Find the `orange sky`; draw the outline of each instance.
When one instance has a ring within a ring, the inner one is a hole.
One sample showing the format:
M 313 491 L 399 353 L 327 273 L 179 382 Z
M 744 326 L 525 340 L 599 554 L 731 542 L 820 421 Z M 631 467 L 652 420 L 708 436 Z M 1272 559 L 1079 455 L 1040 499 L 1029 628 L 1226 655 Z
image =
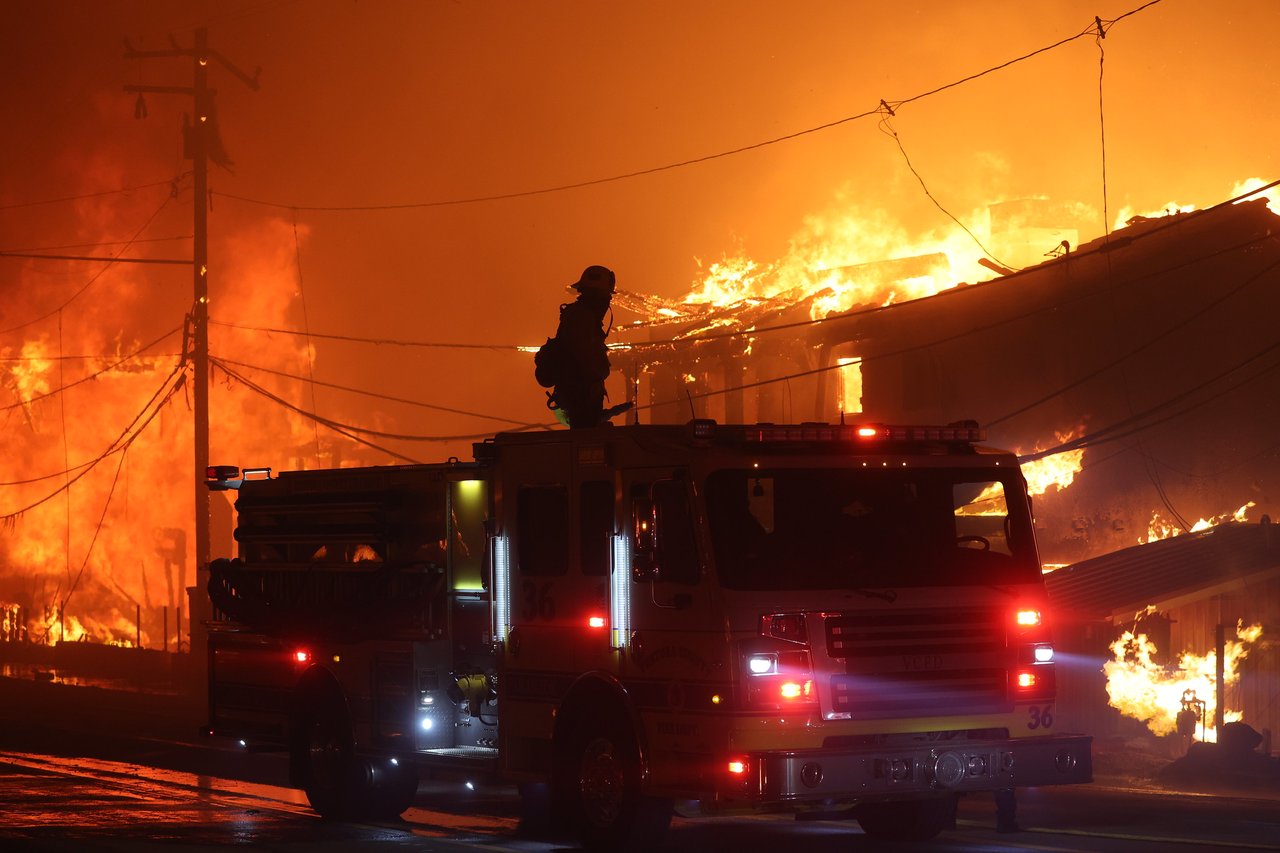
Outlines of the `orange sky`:
M 57 204 L 26 203 L 167 180 L 185 168 L 178 132 L 186 98 L 150 94 L 147 121 L 137 121 L 125 84 L 189 86 L 190 66 L 182 60 L 125 61 L 123 38 L 144 51 L 191 44 L 193 26 L 207 23 L 211 45 L 245 71 L 261 65 L 261 90 L 253 93 L 216 64 L 210 74 L 234 171 L 213 171 L 213 191 L 294 206 L 396 205 L 518 192 L 606 177 L 709 155 L 812 128 L 941 86 L 1078 33 L 1094 18 L 1116 18 L 1141 2 L 731 2 L 417 2 L 413 0 L 241 0 L 183 2 L 7 2 L 0 41 L 0 249 L 21 250 L 130 238 L 164 199 L 164 187 Z M 773 261 L 813 219 L 857 209 L 917 235 L 948 225 L 871 118 L 730 157 L 592 187 L 489 203 L 361 212 L 300 211 L 295 213 L 216 196 L 210 218 L 212 316 L 229 322 L 302 325 L 298 261 L 311 330 L 359 337 L 501 344 L 535 344 L 551 333 L 565 286 L 590 262 L 613 266 L 622 288 L 674 297 L 692 288 L 702 263 L 737 254 Z M 1207 3 L 1166 0 L 1117 24 L 1104 42 L 1108 209 L 1220 202 L 1243 177 L 1280 178 L 1275 111 L 1280 75 L 1270 48 L 1280 35 L 1280 8 L 1271 0 Z M 935 197 L 962 218 L 994 201 L 1038 195 L 1086 204 L 1102 215 L 1098 46 L 1087 38 L 900 109 L 892 123 Z M 316 379 L 522 421 L 547 421 L 528 355 L 319 342 Z M 61 313 L 63 353 L 126 350 L 180 324 L 191 294 L 189 273 L 178 267 L 119 267 L 108 270 Z M 4 451 L 27 466 L 59 468 L 106 445 L 147 397 L 142 383 L 118 409 L 101 404 L 102 382 L 77 389 L 76 447 L 64 448 L 51 409 L 28 422 L 10 407 Z M 0 258 L 0 331 L 0 356 L 33 341 L 57 344 L 57 318 L 15 328 L 58 307 L 100 268 Z M 319 388 L 313 397 L 322 414 L 391 432 L 442 435 L 492 431 L 501 421 L 436 413 Z M 236 426 L 262 399 L 229 391 L 219 378 L 214 390 L 214 461 L 287 466 L 279 442 L 255 441 Z M 221 356 L 295 372 L 306 370 L 298 338 L 240 334 L 215 326 L 211 346 Z M 145 240 L 191 233 L 189 187 L 140 234 Z M 466 441 L 392 445 L 424 461 L 470 453 Z M 142 243 L 129 254 L 182 258 L 188 241 Z M 0 487 L 0 513 L 41 493 Z M 310 409 L 311 391 L 279 381 L 271 387 Z M 0 388 L 0 405 L 18 399 L 11 377 Z M 174 421 L 187 411 L 180 394 L 165 415 Z M 63 382 L 86 372 L 68 361 Z M 293 425 L 295 445 L 315 433 Z

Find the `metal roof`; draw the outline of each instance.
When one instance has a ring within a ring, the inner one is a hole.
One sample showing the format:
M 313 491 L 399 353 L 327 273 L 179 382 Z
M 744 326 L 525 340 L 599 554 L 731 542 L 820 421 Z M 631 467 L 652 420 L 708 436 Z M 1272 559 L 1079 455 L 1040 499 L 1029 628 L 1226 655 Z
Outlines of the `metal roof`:
M 1280 528 L 1267 521 L 1259 524 L 1227 523 L 1199 533 L 1186 534 L 1117 551 L 1070 565 L 1045 576 L 1050 600 L 1061 612 L 1061 621 L 1101 620 L 1120 610 L 1139 610 L 1146 606 L 1203 591 L 1210 595 L 1214 587 L 1270 570 L 1280 571 Z

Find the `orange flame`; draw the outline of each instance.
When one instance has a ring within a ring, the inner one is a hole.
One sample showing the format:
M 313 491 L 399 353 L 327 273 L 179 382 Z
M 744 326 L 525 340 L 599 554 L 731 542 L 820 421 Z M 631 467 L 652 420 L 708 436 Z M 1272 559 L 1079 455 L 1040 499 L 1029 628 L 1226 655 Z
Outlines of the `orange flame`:
M 1177 536 L 1184 532 L 1176 523 L 1165 518 L 1157 511 L 1153 511 L 1146 538 L 1139 537 L 1138 544 L 1146 544 Z M 1195 522 L 1187 532 L 1194 533 L 1209 529 L 1223 523 L 1232 522 L 1247 522 L 1247 510 L 1257 505 L 1255 501 L 1249 501 L 1233 512 L 1229 512 L 1216 515 L 1209 519 L 1201 518 Z
M 1062 452 L 1024 463 L 1020 465 L 1023 475 L 1027 482 L 1028 493 L 1033 496 L 1042 495 L 1052 488 L 1060 490 L 1065 489 L 1071 485 L 1076 474 L 1083 469 L 1084 448 Z M 1074 438 L 1083 431 L 1083 426 L 1070 431 L 1055 433 L 1058 444 L 1062 444 Z M 1039 452 L 1041 448 L 1038 442 L 1033 452 Z M 1025 455 L 1019 449 L 1017 455 Z
M 1104 664 L 1110 705 L 1128 716 L 1145 722 L 1150 731 L 1161 736 L 1177 732 L 1177 715 L 1182 709 L 1183 696 L 1188 691 L 1194 691 L 1196 697 L 1206 702 L 1204 719 L 1211 722 L 1216 712 L 1215 686 L 1216 676 L 1216 653 L 1212 651 L 1202 656 L 1187 652 L 1182 653 L 1176 666 L 1164 667 L 1153 661 L 1157 648 L 1146 634 L 1126 630 L 1110 647 L 1114 658 Z M 1246 628 L 1241 620 L 1236 627 L 1236 640 L 1228 640 L 1224 645 L 1224 684 L 1233 684 L 1239 679 L 1238 666 L 1261 636 L 1263 628 L 1255 624 Z M 1240 711 L 1224 708 L 1224 720 L 1229 722 L 1241 719 Z M 1216 728 L 1206 723 L 1203 740 L 1216 742 Z

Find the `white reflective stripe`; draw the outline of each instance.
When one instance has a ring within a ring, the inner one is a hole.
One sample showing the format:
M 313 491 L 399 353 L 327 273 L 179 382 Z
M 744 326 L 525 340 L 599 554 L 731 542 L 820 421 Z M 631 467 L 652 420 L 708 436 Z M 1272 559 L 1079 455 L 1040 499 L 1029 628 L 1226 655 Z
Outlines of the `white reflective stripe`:
M 626 647 L 629 639 L 631 620 L 631 540 L 629 535 L 614 535 L 612 539 L 611 556 L 610 606 L 611 622 L 611 644 L 614 648 L 621 649 Z
M 510 626 L 510 572 L 509 545 L 506 535 L 491 536 L 492 547 L 494 580 L 493 578 L 494 599 L 493 610 L 493 636 L 495 642 L 505 642 Z

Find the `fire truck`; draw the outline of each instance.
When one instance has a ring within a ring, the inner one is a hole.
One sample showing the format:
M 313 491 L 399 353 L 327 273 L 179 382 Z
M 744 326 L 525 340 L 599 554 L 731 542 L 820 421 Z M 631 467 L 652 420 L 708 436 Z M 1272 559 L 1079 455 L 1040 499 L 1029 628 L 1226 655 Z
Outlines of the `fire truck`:
M 1015 455 L 986 447 L 973 421 L 933 427 L 869 424 L 729 425 L 697 419 L 685 425 L 636 425 L 500 434 L 474 446 L 474 461 L 282 472 L 210 468 L 210 488 L 236 490 L 238 556 L 210 565 L 209 704 L 210 732 L 289 752 L 292 779 L 323 816 L 396 816 L 412 804 L 422 771 L 439 778 L 498 777 L 519 786 L 529 816 L 572 831 L 588 849 L 652 849 L 676 812 L 686 816 L 788 810 L 801 819 L 856 819 L 870 837 L 928 839 L 952 823 L 958 795 L 1091 780 L 1091 738 L 1057 729 L 1054 652 L 1027 491 Z

